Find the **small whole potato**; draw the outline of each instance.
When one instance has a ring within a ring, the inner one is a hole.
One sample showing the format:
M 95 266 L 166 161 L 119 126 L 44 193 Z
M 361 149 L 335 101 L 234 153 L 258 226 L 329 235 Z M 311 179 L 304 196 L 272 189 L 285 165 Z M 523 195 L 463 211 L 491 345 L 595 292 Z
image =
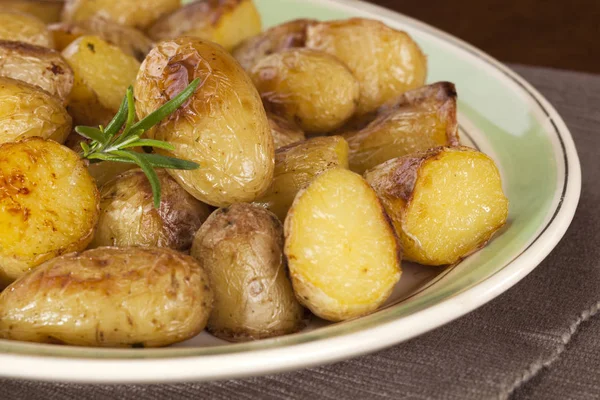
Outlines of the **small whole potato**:
M 0 40 L 18 41 L 48 48 L 53 48 L 53 38 L 43 21 L 29 14 L 18 12 L 4 11 L 4 8 L 0 13 Z
M 264 58 L 255 65 L 251 72 L 252 79 L 262 97 L 267 109 L 294 122 L 308 134 L 322 134 L 330 132 L 342 126 L 355 113 L 360 96 L 360 85 L 349 69 L 338 59 L 325 53 L 306 49 L 288 49 Z
M 37 87 L 22 81 L 4 77 L 0 77 L 0 144 L 19 140 L 23 138 L 35 136 L 53 140 L 60 143 L 64 142 L 71 131 L 72 120 L 63 105 L 60 99 Z
M 172 170 L 168 171 L 186 191 L 205 203 L 219 207 L 239 202 L 251 202 L 267 190 L 273 177 L 274 163 L 274 143 L 267 117 L 259 96 L 250 79 L 233 57 L 217 44 L 193 37 L 183 37 L 161 42 L 150 53 L 140 68 L 134 88 L 137 114 L 140 120 L 153 112 L 177 95 L 197 77 L 202 83 L 187 102 L 148 133 L 148 137 L 169 142 L 176 150 L 158 152 L 171 156 L 196 162 L 201 168 L 192 171 Z
M 276 149 L 301 141 L 306 139 L 304 132 L 294 123 L 280 116 L 271 113 L 267 113 L 270 126 L 274 141 L 275 149 Z
M 135 169 L 123 173 L 101 187 L 100 215 L 94 239 L 89 248 L 109 246 L 124 247 L 132 246 L 153 247 L 166 247 L 180 251 L 186 251 L 190 249 L 195 234 L 202 224 L 209 216 L 211 209 L 187 193 L 163 169 L 157 171 L 161 187 L 161 201 L 159 209 L 154 208 L 152 190 L 148 179 L 141 169 Z
M 206 272 L 193 258 L 169 249 L 147 248 L 112 248 L 108 247 L 68 254 L 49 261 L 20 279 L 0 294 L 0 338 L 32 342 L 102 347 L 161 347 L 186 340 L 200 333 L 204 328 L 212 308 L 213 296 Z
M 242 341 L 262 339 L 296 332 L 304 327 L 304 311 L 294 296 L 283 256 L 283 228 L 275 216 L 268 211 L 256 206 L 240 203 L 214 212 L 200 229 L 195 238 L 191 253 L 208 272 L 215 296 L 214 308 L 208 322 L 208 330 L 217 337 L 231 341 Z

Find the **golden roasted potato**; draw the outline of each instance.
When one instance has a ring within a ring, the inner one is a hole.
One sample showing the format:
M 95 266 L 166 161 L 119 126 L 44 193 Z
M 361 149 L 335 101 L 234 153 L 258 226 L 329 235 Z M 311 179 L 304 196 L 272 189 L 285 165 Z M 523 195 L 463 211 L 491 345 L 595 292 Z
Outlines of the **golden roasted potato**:
M 235 60 L 219 45 L 197 38 L 184 37 L 169 41 L 164 41 L 152 50 L 142 65 L 135 84 L 136 109 L 139 119 L 144 118 L 181 92 L 194 78 L 199 78 L 202 83 L 186 104 L 148 133 L 150 137 L 168 142 L 176 148 L 171 152 L 159 151 L 164 154 L 197 162 L 201 167 L 193 171 L 172 170 L 168 171 L 186 191 L 205 203 L 220 207 L 239 202 L 251 202 L 264 193 L 272 181 L 274 165 L 274 145 L 267 117 L 259 96 L 250 79 Z
M 35 267 L 48 260 L 64 253 L 83 250 L 92 239 L 99 212 L 99 196 L 97 188 L 84 163 L 77 154 L 53 141 L 39 138 L 29 138 L 22 141 L 0 145 L 0 233 L 0 287 L 10 283 L 21 276 L 31 268 Z
M 285 221 L 285 253 L 287 257 L 294 290 L 299 301 L 319 317 L 333 321 L 347 320 L 373 312 L 387 300 L 401 275 L 400 250 L 395 233 L 376 194 L 361 176 L 342 168 L 333 168 L 316 177 L 308 187 L 299 193 Z
M 44 22 L 31 15 L 19 12 L 6 11 L 3 9 L 0 13 L 0 40 L 18 41 L 48 48 L 53 48 L 53 39 Z
M 256 204 L 271 211 L 283 222 L 298 192 L 307 186 L 317 175 L 331 168 L 343 168 L 348 169 L 348 143 L 338 135 L 328 137 L 316 137 L 281 148 L 276 151 L 274 180 L 265 195 L 255 201 Z
M 458 146 L 459 142 L 455 85 L 448 82 L 440 82 L 407 92 L 392 104 L 382 108 L 373 122 L 363 129 L 343 135 L 350 147 L 350 169 L 360 174 L 388 160 L 439 146 Z
M 19 140 L 26 137 L 36 136 L 49 139 L 62 143 L 71 132 L 72 120 L 59 99 L 39 88 L 22 81 L 4 77 L 0 77 L 0 144 Z
M 212 307 L 213 296 L 206 273 L 193 258 L 168 249 L 148 248 L 100 248 L 79 253 L 73 253 L 50 260 L 26 275 L 0 294 L 0 338 L 33 342 L 102 347 L 160 347 L 183 341 L 196 335 L 204 329 Z
M 141 63 L 154 45 L 152 41 L 140 31 L 134 28 L 122 25 L 100 16 L 95 16 L 83 21 L 65 22 L 50 25 L 48 29 L 52 32 L 56 49 L 60 51 L 64 50 L 68 45 L 81 36 L 90 35 L 95 35 L 101 38 L 108 43 L 119 47 L 124 53 L 134 57 Z
M 303 131 L 294 123 L 282 117 L 271 113 L 267 113 L 269 123 L 274 141 L 275 149 L 276 149 L 301 141 L 306 139 Z
M 0 0 L 0 4 L 4 10 L 16 11 L 32 15 L 39 19 L 45 23 L 53 23 L 59 21 L 64 3 L 64 0 Z
M 195 233 L 212 212 L 211 208 L 192 197 L 171 178 L 165 170 L 158 170 L 157 174 L 161 185 L 161 203 L 158 209 L 154 207 L 152 190 L 148 179 L 141 169 L 135 169 L 126 172 L 105 184 L 101 189 L 100 215 L 94 239 L 88 248 L 109 246 L 124 247 L 132 246 L 151 247 L 165 247 L 180 251 L 190 250 Z
M 378 194 L 392 221 L 403 246 L 405 259 L 427 265 L 438 265 L 453 264 L 484 246 L 490 239 L 506 222 L 508 213 L 508 201 L 503 192 L 500 174 L 493 160 L 481 152 L 465 147 L 439 147 L 428 151 L 393 159 L 366 172 L 365 177 Z
M 357 114 L 365 114 L 373 111 L 404 92 L 424 85 L 427 73 L 427 61 L 425 56 L 409 35 L 404 32 L 393 29 L 378 21 L 357 18 L 349 20 L 325 22 L 309 25 L 307 32 L 306 47 L 326 52 L 337 57 L 348 66 L 360 83 L 361 87 L 361 96 Z
M 308 134 L 322 134 L 330 132 L 340 127 L 354 115 L 360 96 L 360 86 L 348 67 L 336 58 L 325 53 L 306 49 L 289 49 L 266 57 L 259 61 L 251 71 L 251 77 L 260 94 L 267 109 L 294 122 Z
M 245 40 L 260 33 L 262 29 L 261 18 L 253 0 L 199 0 L 188 4 L 168 15 L 163 16 L 150 27 L 148 34 L 153 40 L 157 41 L 176 38 L 182 36 L 193 36 L 218 43 L 229 51 Z
M 267 210 L 244 203 L 240 203 L 214 212 L 200 229 L 195 238 L 191 253 L 206 270 L 210 278 L 215 297 L 214 308 L 208 322 L 208 330 L 215 336 L 230 341 L 242 341 L 262 339 L 296 332 L 304 327 L 304 310 L 295 297 L 287 273 L 283 253 L 283 229 L 276 217 Z
M 146 0 L 142 1 L 136 0 L 66 0 L 62 15 L 63 22 L 84 21 L 98 15 L 112 20 L 122 25 L 129 26 L 142 30 L 147 28 L 163 15 L 170 13 L 181 7 L 181 0 Z
M 74 79 L 73 72 L 68 64 L 59 53 L 53 50 L 43 47 L 32 45 L 26 43 L 0 40 L 0 76 L 17 79 L 41 88 L 53 95 L 59 98 L 65 103 L 72 89 Z
M 298 19 L 274 27 L 260 34 L 245 41 L 233 50 L 233 55 L 246 71 L 250 71 L 258 61 L 267 56 L 280 51 L 291 48 L 304 47 L 306 39 L 306 33 L 308 26 L 317 22 L 316 20 L 302 19 Z
M 74 71 L 75 79 L 68 106 L 68 110 L 77 125 L 97 126 L 101 124 L 106 125 L 117 111 L 128 88 L 133 82 L 141 64 L 133 57 L 125 53 L 115 46 L 109 44 L 96 36 L 83 36 L 73 42 L 61 53 Z

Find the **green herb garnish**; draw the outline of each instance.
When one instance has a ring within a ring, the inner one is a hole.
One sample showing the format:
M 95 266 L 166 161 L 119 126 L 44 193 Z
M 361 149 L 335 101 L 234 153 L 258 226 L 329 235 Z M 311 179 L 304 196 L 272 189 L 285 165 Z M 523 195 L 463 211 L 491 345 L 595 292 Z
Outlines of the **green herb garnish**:
M 106 127 L 100 126 L 99 128 L 84 126 L 78 126 L 74 129 L 78 134 L 90 140 L 89 144 L 84 142 L 80 143 L 83 151 L 81 157 L 93 163 L 104 161 L 111 161 L 136 164 L 140 167 L 149 180 L 153 193 L 154 205 L 157 209 L 160 205 L 161 191 L 160 182 L 156 173 L 155 168 L 190 170 L 199 168 L 198 163 L 146 152 L 150 148 L 158 148 L 171 151 L 175 148 L 169 143 L 157 140 L 142 138 L 143 134 L 177 110 L 195 91 L 201 80 L 195 79 L 180 93 L 161 107 L 138 122 L 135 122 L 135 108 L 133 92 L 133 87 L 129 87 L 117 113 Z M 145 152 L 136 152 L 128 149 L 142 146 Z

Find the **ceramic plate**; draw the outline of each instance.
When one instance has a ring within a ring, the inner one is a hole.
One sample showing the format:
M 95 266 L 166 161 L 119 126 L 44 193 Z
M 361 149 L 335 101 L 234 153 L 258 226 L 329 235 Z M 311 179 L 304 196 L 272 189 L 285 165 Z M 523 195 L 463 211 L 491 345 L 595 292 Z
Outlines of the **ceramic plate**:
M 219 379 L 271 373 L 328 363 L 370 352 L 407 340 L 455 319 L 482 305 L 508 289 L 534 269 L 558 243 L 572 220 L 579 199 L 581 182 L 579 160 L 570 133 L 559 115 L 539 93 L 512 71 L 478 50 L 446 34 L 415 20 L 369 4 L 347 0 L 257 0 L 265 25 L 270 26 L 295 18 L 337 19 L 357 16 L 378 19 L 396 28 L 408 31 L 419 43 L 428 56 L 430 68 L 429 82 L 445 80 L 454 82 L 458 88 L 461 133 L 463 142 L 481 149 L 496 160 L 503 176 L 506 194 L 511 201 L 509 223 L 489 246 L 454 267 L 426 268 L 407 265 L 396 291 L 385 307 L 370 316 L 338 324 L 315 321 L 304 332 L 279 338 L 244 344 L 227 344 L 204 333 L 193 339 L 171 348 L 113 350 L 30 344 L 0 340 L 0 376 L 82 382 L 154 382 Z

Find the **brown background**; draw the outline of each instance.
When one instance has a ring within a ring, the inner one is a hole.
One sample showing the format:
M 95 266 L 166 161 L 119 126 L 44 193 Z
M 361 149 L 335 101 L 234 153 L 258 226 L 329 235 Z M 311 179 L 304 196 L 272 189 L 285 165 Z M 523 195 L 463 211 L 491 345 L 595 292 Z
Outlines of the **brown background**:
M 600 0 L 369 0 L 372 2 L 400 12 L 428 23 L 465 40 L 502 61 L 590 72 L 600 73 Z

